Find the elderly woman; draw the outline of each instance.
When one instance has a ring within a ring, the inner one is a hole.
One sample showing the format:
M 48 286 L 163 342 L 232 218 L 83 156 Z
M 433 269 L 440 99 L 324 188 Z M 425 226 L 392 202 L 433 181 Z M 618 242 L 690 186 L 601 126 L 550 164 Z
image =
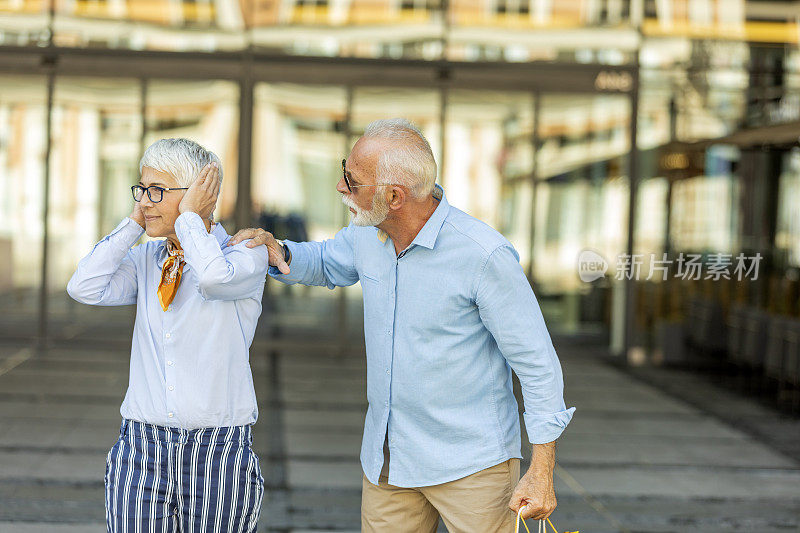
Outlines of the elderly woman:
M 105 478 L 107 527 L 109 532 L 233 531 L 255 532 L 264 488 L 258 460 L 251 448 L 251 428 L 258 414 L 248 355 L 260 313 L 268 257 L 265 246 L 249 248 L 242 244 L 225 247 L 230 235 L 211 219 L 223 175 L 218 156 L 187 139 L 163 139 L 148 147 L 139 163 L 141 181 L 133 186 L 134 210 L 80 262 L 66 289 L 73 299 L 91 305 L 137 305 L 131 355 L 129 384 L 121 409 L 122 421 L 119 438 L 108 454 Z M 135 246 L 143 232 L 162 239 Z

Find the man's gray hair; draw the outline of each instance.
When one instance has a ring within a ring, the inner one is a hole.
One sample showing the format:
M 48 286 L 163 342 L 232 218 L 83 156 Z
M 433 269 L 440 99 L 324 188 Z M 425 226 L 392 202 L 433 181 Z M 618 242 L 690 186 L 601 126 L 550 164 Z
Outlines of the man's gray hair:
M 437 166 L 430 145 L 419 129 L 406 119 L 400 118 L 375 120 L 366 127 L 363 137 L 368 138 L 396 141 L 390 148 L 383 150 L 379 157 L 376 170 L 377 178 L 377 183 L 395 183 L 408 187 L 413 197 L 420 199 L 424 198 L 433 192 L 437 175 Z
M 223 176 L 222 165 L 218 156 L 190 139 L 182 138 L 169 138 L 159 140 L 150 145 L 143 154 L 139 164 L 139 171 L 140 175 L 144 166 L 162 172 L 167 173 L 176 179 L 180 187 L 189 187 L 199 175 L 200 171 L 208 164 L 214 162 L 218 165 L 220 182 Z

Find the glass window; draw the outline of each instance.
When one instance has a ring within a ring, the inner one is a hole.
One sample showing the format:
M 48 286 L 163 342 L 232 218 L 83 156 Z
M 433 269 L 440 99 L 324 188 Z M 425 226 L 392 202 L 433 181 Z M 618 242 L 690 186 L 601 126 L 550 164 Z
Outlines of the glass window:
M 502 223 L 498 209 L 500 204 L 503 182 L 531 180 L 533 168 L 533 104 L 531 94 L 489 91 L 450 90 L 447 95 L 446 132 L 446 154 L 443 179 L 450 203 L 498 229 Z M 527 251 L 530 246 L 529 242 L 518 241 L 513 244 Z M 516 187 L 511 187 L 505 193 L 510 193 Z
M 144 147 L 159 139 L 178 137 L 190 138 L 218 155 L 222 163 L 223 177 L 220 195 L 214 216 L 230 231 L 234 227 L 230 224 L 236 204 L 237 184 L 239 109 L 239 92 L 238 85 L 230 82 L 214 80 L 199 81 L 154 80 L 147 83 L 146 121 L 147 127 Z
M 41 271 L 43 228 L 44 155 L 46 150 L 46 102 L 47 98 L 46 79 L 38 76 L 0 76 L 0 220 L 5 221 L 0 229 L 0 257 L 6 258 L 0 263 L 0 306 L 3 310 L 2 332 L 7 336 L 34 335 L 37 321 L 39 290 L 41 286 Z
M 91 330 L 90 324 L 100 324 L 112 313 L 127 314 L 129 310 L 118 308 L 110 310 L 78 305 L 64 294 L 66 285 L 80 259 L 87 254 L 101 237 L 111 232 L 120 221 L 130 214 L 133 204 L 129 187 L 137 181 L 139 152 L 141 141 L 140 87 L 138 80 L 58 77 L 56 81 L 52 117 L 52 146 L 50 164 L 50 194 L 48 273 L 48 287 L 54 296 L 48 310 L 54 336 L 66 334 L 58 329 L 59 324 L 66 323 L 70 325 L 69 335 Z
M 264 228 L 274 228 L 280 237 L 303 241 L 303 234 L 312 239 L 331 238 L 347 221 L 339 194 L 335 188 L 341 174 L 341 160 L 348 154 L 350 146 L 344 130 L 346 117 L 347 100 L 346 89 L 339 87 L 315 86 L 301 86 L 289 84 L 258 84 L 255 95 L 256 101 L 253 150 L 253 197 Z M 298 234 L 291 233 L 286 223 L 288 217 L 294 217 L 297 222 L 294 226 Z

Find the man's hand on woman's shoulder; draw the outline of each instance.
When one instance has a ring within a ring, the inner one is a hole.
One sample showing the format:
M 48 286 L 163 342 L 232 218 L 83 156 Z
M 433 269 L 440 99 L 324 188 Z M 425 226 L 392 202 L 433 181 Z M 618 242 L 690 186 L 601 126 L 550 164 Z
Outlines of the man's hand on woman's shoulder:
M 244 245 L 250 248 L 262 245 L 266 245 L 269 255 L 269 265 L 277 267 L 282 274 L 290 274 L 290 269 L 285 259 L 284 247 L 274 237 L 271 233 L 259 228 L 248 228 L 239 231 L 228 241 L 227 246 L 233 246 L 246 240 L 251 239 Z

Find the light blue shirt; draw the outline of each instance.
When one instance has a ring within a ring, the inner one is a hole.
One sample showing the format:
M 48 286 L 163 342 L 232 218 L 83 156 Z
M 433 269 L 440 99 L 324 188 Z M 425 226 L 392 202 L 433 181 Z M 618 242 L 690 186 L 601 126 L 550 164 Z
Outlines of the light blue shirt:
M 164 239 L 132 247 L 143 233 L 142 226 L 127 217 L 114 231 L 99 242 L 79 264 L 67 287 L 70 296 L 80 302 L 93 305 L 137 305 L 131 354 L 129 386 L 119 413 L 125 418 L 152 424 L 189 429 L 246 425 L 256 422 L 258 413 L 249 360 L 249 350 L 260 314 L 268 259 L 266 246 L 247 248 L 244 243 L 222 248 L 230 236 L 217 223 L 209 234 L 197 213 L 187 212 L 177 218 L 175 228 L 185 259 L 182 278 L 174 299 L 166 312 L 162 309 L 157 296 L 164 261 L 168 256 Z
M 351 285 L 360 281 L 363 293 L 367 368 L 367 412 L 361 450 L 361 465 L 368 480 L 376 485 L 383 465 L 383 444 L 388 435 L 390 484 L 403 487 L 429 486 L 459 479 L 514 457 L 521 458 L 518 406 L 512 391 L 512 368 L 520 379 L 525 408 L 524 419 L 531 443 L 546 443 L 556 440 L 570 421 L 575 408 L 567 409 L 564 402 L 562 371 L 538 305 L 513 247 L 503 236 L 484 223 L 449 205 L 440 187 L 441 199 L 435 211 L 408 248 L 397 255 L 390 237 L 375 227 L 347 226 L 332 239 L 319 242 L 297 243 L 286 241 L 292 255 L 291 274 L 284 276 L 273 266 L 268 273 L 282 282 L 333 287 Z

